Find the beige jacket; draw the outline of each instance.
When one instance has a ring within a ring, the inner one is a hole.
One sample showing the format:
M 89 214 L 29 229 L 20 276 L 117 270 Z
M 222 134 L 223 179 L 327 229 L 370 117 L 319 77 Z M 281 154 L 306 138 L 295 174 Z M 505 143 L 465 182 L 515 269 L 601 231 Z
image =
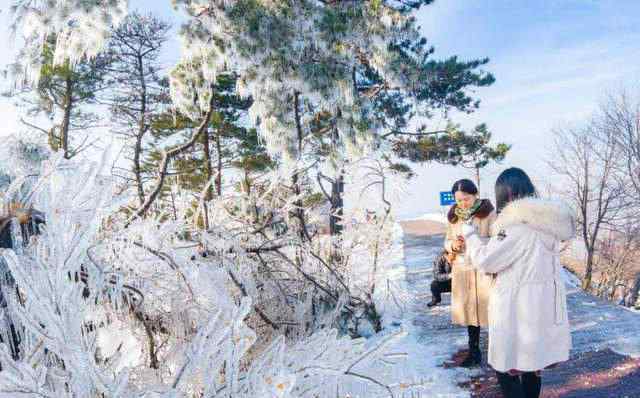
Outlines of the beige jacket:
M 468 257 L 463 253 L 459 253 L 452 267 L 452 323 L 463 326 L 488 326 L 488 305 L 491 288 L 493 281 L 493 277 L 473 268 Z M 483 206 L 476 214 L 472 220 L 481 238 L 488 240 L 491 235 L 491 227 L 496 217 L 493 207 L 488 200 L 484 200 Z M 445 241 L 445 249 L 449 252 L 453 252 L 452 245 L 457 236 L 463 235 L 461 229 L 463 223 L 455 218 L 454 211 L 455 205 L 450 212 Z

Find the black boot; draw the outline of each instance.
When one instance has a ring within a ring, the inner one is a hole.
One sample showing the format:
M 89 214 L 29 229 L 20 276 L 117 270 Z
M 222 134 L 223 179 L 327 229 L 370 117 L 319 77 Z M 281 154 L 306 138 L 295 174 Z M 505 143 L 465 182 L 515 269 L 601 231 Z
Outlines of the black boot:
M 427 305 L 429 308 L 433 307 L 437 305 L 442 301 L 440 300 L 439 300 L 434 297 L 433 297 L 431 301 L 432 302 L 427 303 Z
M 430 287 L 432 295 L 432 300 L 426 305 L 430 308 L 433 307 L 437 305 L 441 302 L 441 289 L 440 282 L 433 280 Z
M 502 392 L 504 398 L 527 398 L 524 393 L 520 378 L 519 376 L 512 376 L 507 373 L 496 372 L 499 385 Z
M 482 355 L 480 350 L 478 349 L 472 349 L 474 350 L 470 350 L 468 355 L 465 359 L 461 364 L 462 365 L 459 366 L 468 368 L 480 366 L 482 362 Z
M 541 377 L 534 372 L 524 372 L 521 376 L 522 383 L 524 394 L 526 398 L 539 398 L 541 390 Z
M 467 357 L 461 364 L 462 367 L 472 367 L 481 365 L 482 357 L 479 344 L 480 332 L 480 327 L 472 326 L 468 326 L 469 346 L 469 353 Z

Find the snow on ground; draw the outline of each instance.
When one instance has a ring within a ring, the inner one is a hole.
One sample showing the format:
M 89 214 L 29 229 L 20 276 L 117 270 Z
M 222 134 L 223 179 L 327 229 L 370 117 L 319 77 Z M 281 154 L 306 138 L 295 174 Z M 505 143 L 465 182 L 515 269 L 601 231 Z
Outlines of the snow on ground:
M 444 212 L 438 213 L 430 213 L 422 214 L 424 215 L 418 217 L 416 220 L 423 220 L 439 222 L 445 224 L 447 223 L 447 219 L 446 212 L 442 211 Z
M 581 283 L 578 277 L 574 274 L 568 271 L 567 269 L 563 268 L 561 274 L 562 279 L 566 286 L 568 290 L 568 291 L 572 291 L 576 289 L 580 289 Z
M 637 332 L 640 328 L 640 314 L 627 308 L 601 299 L 588 294 L 575 287 L 567 285 L 567 299 L 572 335 L 573 347 L 572 356 L 591 351 L 600 351 L 608 348 L 621 355 L 626 355 L 636 358 L 640 358 L 640 336 Z
M 441 307 L 435 315 L 428 315 L 426 304 L 430 298 L 429 284 L 432 276 L 431 261 L 437 251 L 432 244 L 406 245 L 407 241 L 399 224 L 394 225 L 394 243 L 392 249 L 386 253 L 384 267 L 377 280 L 377 286 L 383 286 L 383 289 L 378 289 L 374 297 L 377 308 L 382 311 L 385 330 L 369 339 L 372 345 L 386 336 L 396 333 L 401 334 L 386 351 L 392 354 L 386 369 L 390 380 L 398 380 L 393 391 L 399 396 L 446 398 L 461 397 L 469 397 L 469 392 L 458 386 L 459 382 L 468 380 L 474 373 L 463 369 L 444 369 L 441 364 L 449 359 L 466 341 L 466 329 L 458 328 L 458 333 L 450 333 L 448 306 Z M 385 364 L 378 364 L 382 366 L 366 369 L 366 374 L 383 375 Z M 373 390 L 369 389 L 361 395 L 355 391 L 353 397 L 364 397 L 387 396 L 382 392 L 376 396 Z M 432 321 L 426 328 L 424 321 Z

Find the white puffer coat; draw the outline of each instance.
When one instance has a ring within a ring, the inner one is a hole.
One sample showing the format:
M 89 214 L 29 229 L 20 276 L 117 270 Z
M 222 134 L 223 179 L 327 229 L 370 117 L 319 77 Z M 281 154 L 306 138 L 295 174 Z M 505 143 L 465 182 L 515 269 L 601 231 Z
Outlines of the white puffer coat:
M 465 228 L 466 252 L 473 266 L 487 273 L 498 274 L 489 299 L 489 349 L 488 362 L 496 371 L 505 372 L 510 370 L 533 371 L 567 360 L 571 346 L 571 340 L 566 303 L 566 291 L 561 277 L 560 242 L 571 239 L 575 234 L 575 220 L 570 209 L 561 203 L 532 198 L 512 202 L 503 209 L 493 226 L 492 239 L 483 242 L 470 227 Z

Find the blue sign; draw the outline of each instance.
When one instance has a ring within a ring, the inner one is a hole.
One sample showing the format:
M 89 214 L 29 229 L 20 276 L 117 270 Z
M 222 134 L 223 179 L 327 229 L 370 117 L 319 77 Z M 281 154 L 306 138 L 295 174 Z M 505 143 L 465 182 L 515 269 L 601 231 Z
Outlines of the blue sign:
M 443 191 L 445 192 L 440 192 L 440 205 L 443 206 L 447 206 L 451 205 L 455 203 L 454 194 L 450 191 Z

